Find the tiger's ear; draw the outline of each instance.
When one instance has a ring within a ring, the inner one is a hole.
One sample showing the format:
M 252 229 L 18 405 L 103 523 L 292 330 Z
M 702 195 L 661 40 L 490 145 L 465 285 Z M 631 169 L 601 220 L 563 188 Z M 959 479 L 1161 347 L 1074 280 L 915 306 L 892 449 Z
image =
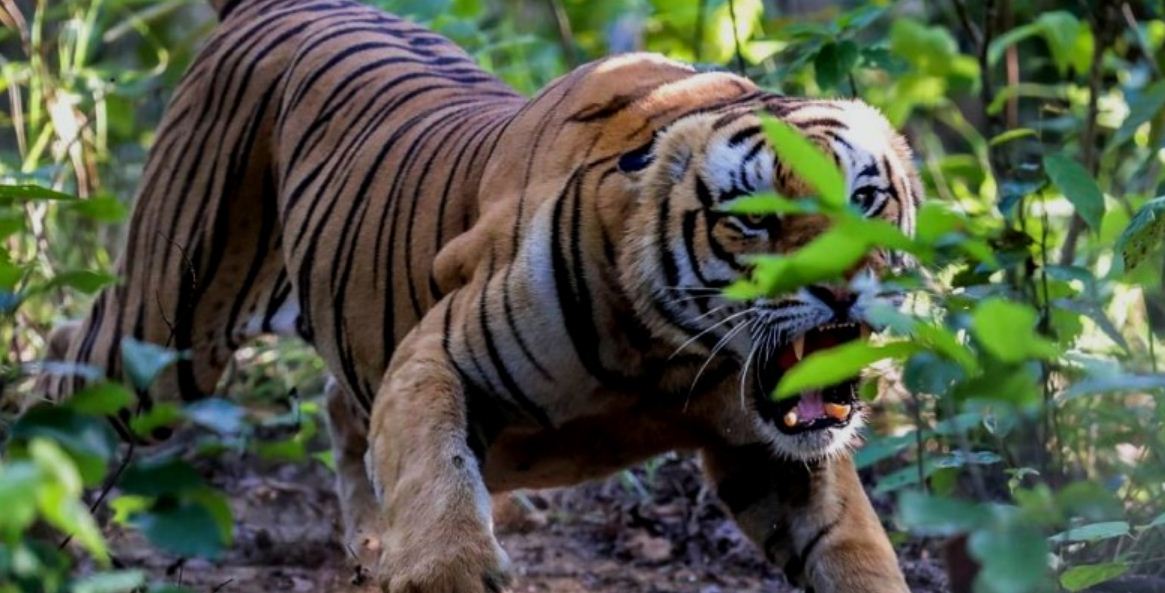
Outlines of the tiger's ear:
M 618 161 L 618 168 L 620 172 L 629 174 L 639 172 L 645 169 L 651 164 L 654 159 L 653 151 L 655 142 L 654 135 L 651 140 L 639 147 L 625 153 L 621 155 Z

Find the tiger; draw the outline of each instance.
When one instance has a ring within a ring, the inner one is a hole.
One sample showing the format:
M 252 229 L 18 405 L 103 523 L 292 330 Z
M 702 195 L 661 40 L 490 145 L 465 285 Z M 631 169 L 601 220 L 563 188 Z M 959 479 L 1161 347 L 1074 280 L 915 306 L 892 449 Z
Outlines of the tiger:
M 769 395 L 782 374 L 811 352 L 869 336 L 864 311 L 900 297 L 877 282 L 902 264 L 898 254 L 876 249 L 837 282 L 813 285 L 771 298 L 728 300 L 722 289 L 751 273 L 756 254 L 788 254 L 820 236 L 831 222 L 821 214 L 741 215 L 724 208 L 731 200 L 769 190 L 794 199 L 814 192 L 779 156 L 763 131 L 762 113 L 788 124 L 832 157 L 844 175 L 853 208 L 911 233 L 922 190 L 907 142 L 878 111 L 860 100 L 795 98 L 767 91 L 741 75 L 695 67 L 651 53 L 619 54 L 581 65 L 528 99 L 479 66 L 457 45 L 420 25 L 350 0 L 211 0 L 220 20 L 175 89 L 149 152 L 117 269 L 120 282 L 98 293 L 87 316 L 52 335 L 54 356 L 119 377 L 126 373 L 119 345 L 127 337 L 187 353 L 110 421 L 130 439 L 133 415 L 166 400 L 191 401 L 211 394 L 236 349 L 259 335 L 296 336 L 315 348 L 331 374 L 326 399 L 345 543 L 369 559 L 381 588 L 391 593 L 497 593 L 512 586 L 512 566 L 494 534 L 491 494 L 580 483 L 673 450 L 698 453 L 709 486 L 744 532 L 793 584 L 821 593 L 902 593 L 908 590 L 892 546 L 863 489 L 851 457 L 865 411 L 852 381 L 774 401 Z M 46 397 L 57 402 L 84 387 L 83 377 L 52 376 Z

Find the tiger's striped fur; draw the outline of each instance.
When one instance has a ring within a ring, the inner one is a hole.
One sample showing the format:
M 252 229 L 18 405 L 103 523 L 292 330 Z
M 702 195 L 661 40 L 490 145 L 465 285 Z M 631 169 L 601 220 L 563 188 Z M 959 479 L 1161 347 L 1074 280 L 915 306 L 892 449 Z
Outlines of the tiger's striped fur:
M 260 333 L 298 335 L 316 348 L 335 377 L 328 394 L 347 535 L 379 555 L 379 578 L 389 592 L 499 592 L 508 580 L 505 556 L 493 536 L 487 492 L 578 482 L 670 449 L 701 450 L 711 482 L 745 531 L 795 580 L 823 592 L 906 592 L 892 551 L 845 452 L 860 414 L 847 425 L 786 435 L 777 428 L 766 397 L 747 369 L 761 345 L 772 351 L 836 316 L 823 294 L 848 295 L 849 287 L 821 287 L 765 303 L 727 303 L 716 291 L 747 270 L 749 253 L 790 251 L 823 231 L 825 220 L 807 215 L 751 221 L 725 215 L 716 208 L 727 199 L 772 187 L 794 197 L 807 190 L 773 155 L 758 127 L 757 109 L 782 117 L 836 155 L 859 207 L 910 230 L 919 192 L 905 144 L 875 111 L 857 102 L 797 100 L 761 91 L 744 77 L 704 72 L 647 53 L 617 56 L 582 66 L 527 100 L 479 68 L 454 44 L 416 25 L 347 0 L 218 0 L 222 21 L 181 82 L 160 125 L 138 194 L 117 285 L 99 294 L 87 319 L 53 340 L 63 357 L 120 375 L 119 344 L 127 336 L 191 352 L 140 396 L 140 410 L 163 398 L 195 399 L 211 392 L 233 350 Z M 892 255 L 877 253 L 855 270 L 854 282 L 885 267 Z M 63 398 L 80 386 L 77 378 L 49 378 L 50 396 Z M 128 410 L 114 422 L 127 434 Z

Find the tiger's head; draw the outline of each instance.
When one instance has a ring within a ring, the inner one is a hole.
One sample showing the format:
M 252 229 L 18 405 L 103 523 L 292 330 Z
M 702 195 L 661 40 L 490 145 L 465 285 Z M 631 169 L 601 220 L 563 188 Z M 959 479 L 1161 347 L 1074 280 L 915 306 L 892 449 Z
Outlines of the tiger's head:
M 809 187 L 779 162 L 762 131 L 760 119 L 753 111 L 696 114 L 681 118 L 659 131 L 649 145 L 622 155 L 619 167 L 634 177 L 639 196 L 629 219 L 621 254 L 620 277 L 628 294 L 636 295 L 636 310 L 657 335 L 679 350 L 696 353 L 703 360 L 728 355 L 738 360 L 741 403 L 751 409 L 757 427 L 779 454 L 798 459 L 819 459 L 854 445 L 862 417 L 854 380 L 775 402 L 769 397 L 783 373 L 811 352 L 869 336 L 862 312 L 877 301 L 900 301 L 900 295 L 883 292 L 877 278 L 900 262 L 899 254 L 874 252 L 849 272 L 843 282 L 806 286 L 793 293 L 747 301 L 731 300 L 720 294 L 723 288 L 750 272 L 750 255 L 793 252 L 821 234 L 830 224 L 824 216 L 813 214 L 746 216 L 727 213 L 720 207 L 728 201 L 770 189 L 790 198 L 811 194 Z M 866 216 L 885 219 L 911 234 L 921 189 L 906 142 L 876 109 L 858 101 L 819 101 L 782 99 L 766 108 L 832 155 L 844 174 L 850 199 Z

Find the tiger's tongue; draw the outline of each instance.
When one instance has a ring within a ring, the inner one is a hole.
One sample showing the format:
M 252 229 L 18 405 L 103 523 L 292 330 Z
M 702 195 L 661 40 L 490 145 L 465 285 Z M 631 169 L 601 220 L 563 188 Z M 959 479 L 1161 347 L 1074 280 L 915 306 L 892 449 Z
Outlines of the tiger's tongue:
M 826 416 L 824 405 L 824 399 L 820 390 L 812 390 L 801 393 L 798 401 L 794 409 L 798 417 L 802 422 L 815 420 Z

